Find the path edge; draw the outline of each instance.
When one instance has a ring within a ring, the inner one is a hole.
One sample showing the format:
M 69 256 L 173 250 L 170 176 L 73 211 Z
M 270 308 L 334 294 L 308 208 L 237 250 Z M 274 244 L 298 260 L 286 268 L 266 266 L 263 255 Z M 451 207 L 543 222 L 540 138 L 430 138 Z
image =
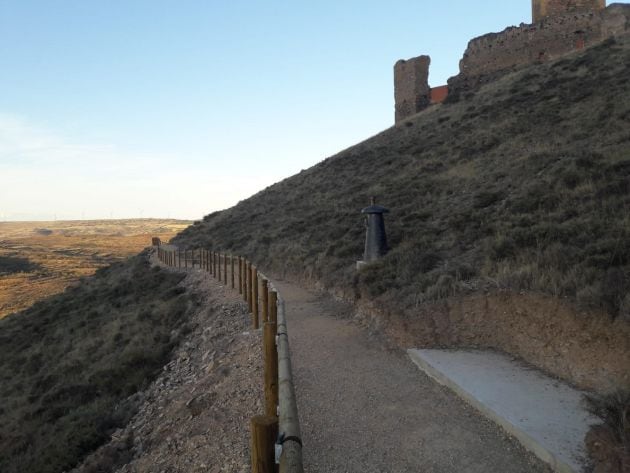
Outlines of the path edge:
M 417 365 L 423 372 L 438 383 L 448 388 L 476 409 L 486 417 L 499 425 L 508 433 L 517 439 L 521 444 L 525 448 L 534 454 L 541 460 L 547 464 L 557 473 L 583 473 L 580 471 L 576 470 L 561 460 L 551 451 L 499 414 L 481 402 L 471 393 L 445 375 L 432 365 L 421 357 L 416 349 L 408 349 L 407 353 L 413 363 Z

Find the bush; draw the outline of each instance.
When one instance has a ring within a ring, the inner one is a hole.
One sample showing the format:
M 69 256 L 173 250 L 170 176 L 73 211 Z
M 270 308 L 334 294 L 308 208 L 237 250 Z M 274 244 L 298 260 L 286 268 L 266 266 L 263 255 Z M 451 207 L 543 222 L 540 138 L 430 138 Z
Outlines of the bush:
M 42 302 L 25 311 L 0 320 L 0 397 L 3 401 L 3 409 L 0 413 L 0 470 L 4 473 L 57 473 L 71 469 L 87 455 L 107 440 L 115 429 L 124 426 L 134 413 L 135 406 L 125 403 L 126 399 L 149 383 L 168 359 L 173 343 L 170 339 L 171 331 L 185 322 L 189 296 L 177 285 L 184 276 L 169 272 L 151 270 L 145 257 L 139 256 L 102 270 L 76 287 Z

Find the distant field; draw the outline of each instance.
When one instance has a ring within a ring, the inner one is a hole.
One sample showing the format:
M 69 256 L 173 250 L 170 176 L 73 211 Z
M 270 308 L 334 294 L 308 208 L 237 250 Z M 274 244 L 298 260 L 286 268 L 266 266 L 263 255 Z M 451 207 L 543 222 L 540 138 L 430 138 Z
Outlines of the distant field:
M 166 242 L 192 222 L 178 220 L 134 219 L 126 220 L 32 222 L 0 222 L 0 318 L 28 307 L 37 301 L 59 292 L 82 277 L 91 275 L 99 268 L 137 253 L 151 244 L 151 236 L 158 236 Z

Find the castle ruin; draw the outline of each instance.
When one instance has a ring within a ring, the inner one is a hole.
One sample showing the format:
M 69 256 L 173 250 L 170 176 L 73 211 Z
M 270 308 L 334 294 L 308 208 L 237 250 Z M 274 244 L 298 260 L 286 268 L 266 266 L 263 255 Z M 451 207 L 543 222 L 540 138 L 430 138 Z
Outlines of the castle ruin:
M 395 93 L 395 120 L 397 122 L 426 108 L 430 103 L 430 88 L 428 83 L 428 79 L 430 60 L 430 56 L 420 56 L 406 60 L 401 60 L 397 61 L 394 67 Z
M 594 12 L 606 8 L 606 0 L 532 0 L 532 21 L 535 23 L 547 17 L 552 17 L 575 13 L 585 13 Z
M 600 43 L 608 38 L 630 34 L 630 4 L 613 4 L 607 7 L 604 0 L 532 0 L 532 24 L 522 24 L 517 27 L 510 27 L 499 33 L 490 33 L 471 40 L 459 64 L 460 73 L 448 80 L 448 88 L 444 86 L 431 88 L 428 81 L 430 59 L 425 56 L 397 62 L 394 68 L 395 85 L 396 123 L 426 108 L 431 104 L 443 101 L 450 92 L 465 90 L 473 90 L 482 84 L 493 80 L 498 76 L 522 66 L 556 59 L 571 52 Z

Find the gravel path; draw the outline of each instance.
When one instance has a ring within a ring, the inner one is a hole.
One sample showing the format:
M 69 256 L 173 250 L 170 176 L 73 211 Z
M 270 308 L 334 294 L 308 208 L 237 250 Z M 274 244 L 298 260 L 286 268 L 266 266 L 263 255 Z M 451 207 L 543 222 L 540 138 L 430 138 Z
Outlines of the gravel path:
M 306 472 L 412 472 L 416 473 L 449 472 L 509 473 L 546 472 L 552 471 L 496 426 L 482 417 L 453 394 L 421 373 L 401 351 L 387 349 L 379 341 L 371 340 L 366 331 L 348 318 L 336 317 L 340 313 L 348 312 L 345 307 L 323 296 L 317 296 L 284 280 L 276 283 L 286 303 L 292 361 L 304 446 L 304 463 Z

